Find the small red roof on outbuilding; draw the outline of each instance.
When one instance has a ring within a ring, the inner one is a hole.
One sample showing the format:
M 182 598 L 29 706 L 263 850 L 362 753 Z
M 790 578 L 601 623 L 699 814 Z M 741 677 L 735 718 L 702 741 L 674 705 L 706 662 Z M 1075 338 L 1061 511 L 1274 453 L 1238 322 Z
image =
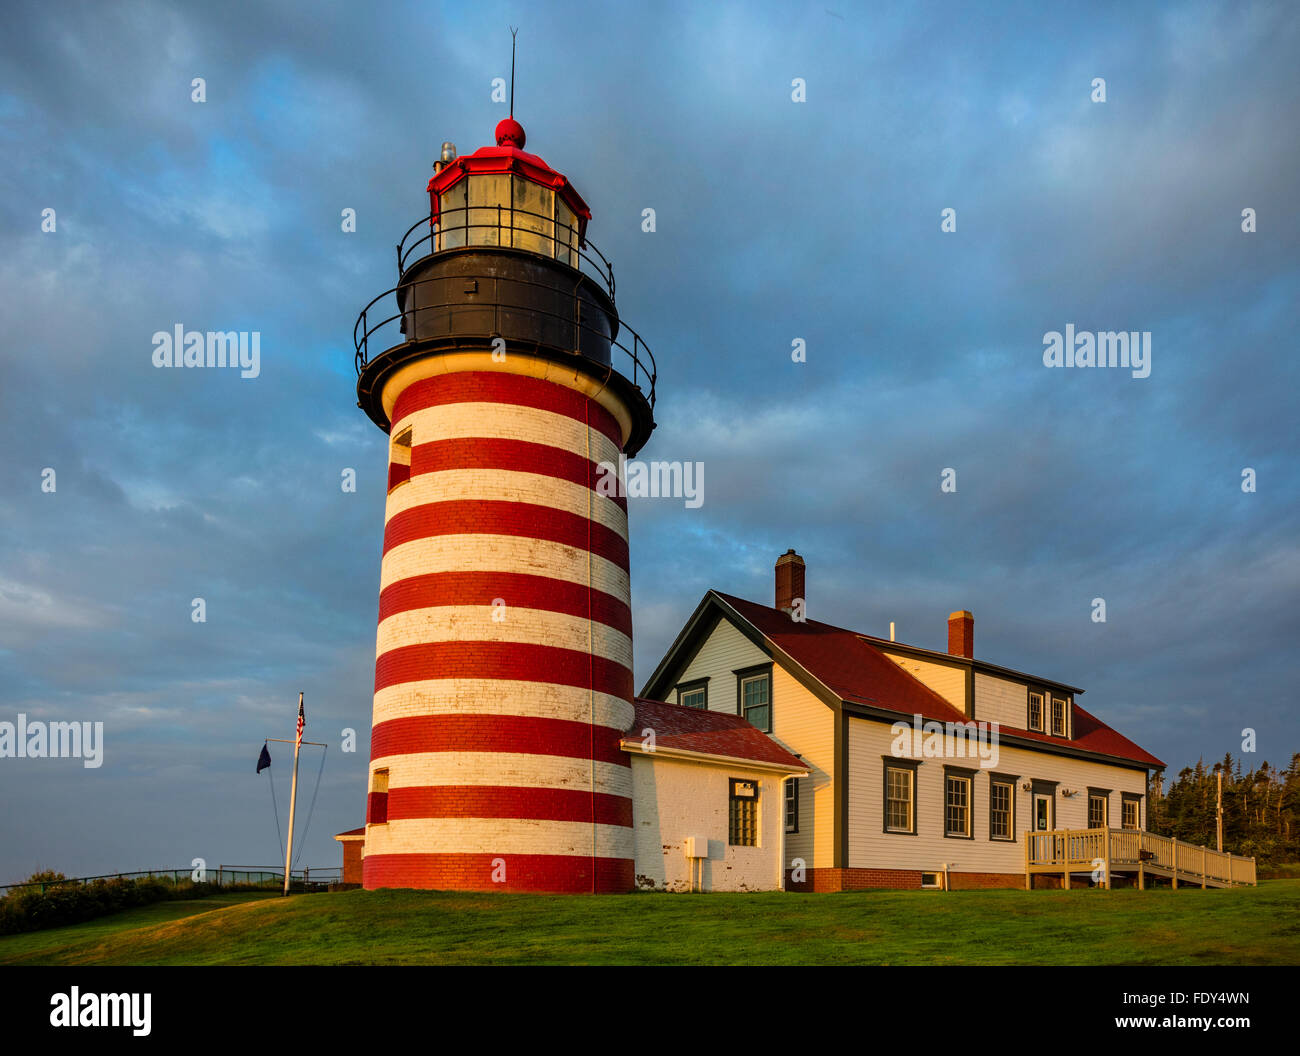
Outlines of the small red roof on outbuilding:
M 807 770 L 807 764 L 741 716 L 687 707 L 672 703 L 636 698 L 634 723 L 623 739 L 626 744 L 640 744 L 643 737 L 642 731 L 648 728 L 654 731 L 656 747 L 747 760 L 799 770 Z

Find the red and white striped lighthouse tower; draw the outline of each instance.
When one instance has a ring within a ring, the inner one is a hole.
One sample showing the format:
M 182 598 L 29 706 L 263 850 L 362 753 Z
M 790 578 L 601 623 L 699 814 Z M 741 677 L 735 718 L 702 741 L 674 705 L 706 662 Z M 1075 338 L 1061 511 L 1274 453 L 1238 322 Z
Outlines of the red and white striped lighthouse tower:
M 524 129 L 509 117 L 496 128 L 496 144 L 459 159 L 448 143 L 429 187 L 431 215 L 414 226 L 398 246 L 399 283 L 363 310 L 356 329 L 359 405 L 390 438 L 363 877 L 365 887 L 605 892 L 633 888 L 631 769 L 617 742 L 633 721 L 632 645 L 626 500 L 597 490 L 601 465 L 636 453 L 653 430 L 654 359 L 616 311 L 612 268 L 585 238 L 590 211 L 568 180 L 525 149 Z

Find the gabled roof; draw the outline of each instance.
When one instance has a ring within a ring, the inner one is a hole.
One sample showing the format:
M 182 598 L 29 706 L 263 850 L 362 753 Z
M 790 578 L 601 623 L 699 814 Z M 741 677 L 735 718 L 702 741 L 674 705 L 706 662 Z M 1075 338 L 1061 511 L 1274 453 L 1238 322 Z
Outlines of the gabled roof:
M 621 742 L 626 750 L 639 750 L 642 746 L 642 731 L 648 728 L 654 731 L 655 751 L 684 752 L 709 757 L 749 762 L 806 773 L 807 765 L 741 716 L 681 706 L 677 704 L 641 698 L 635 698 L 635 721 Z
M 686 666 L 701 641 L 711 632 L 719 617 L 729 618 L 742 632 L 786 667 L 810 690 L 834 707 L 840 701 L 868 710 L 945 722 L 966 722 L 964 714 L 884 654 L 890 644 L 846 629 L 814 621 L 795 622 L 783 611 L 715 591 L 709 591 L 642 692 L 646 695 L 666 695 L 669 679 Z M 1074 738 L 1068 739 L 999 724 L 1000 736 L 1034 742 L 1059 751 L 1102 756 L 1147 767 L 1163 768 L 1165 764 L 1074 703 Z M 1064 685 L 942 653 L 943 659 L 1055 686 Z M 931 652 L 902 646 L 911 653 Z

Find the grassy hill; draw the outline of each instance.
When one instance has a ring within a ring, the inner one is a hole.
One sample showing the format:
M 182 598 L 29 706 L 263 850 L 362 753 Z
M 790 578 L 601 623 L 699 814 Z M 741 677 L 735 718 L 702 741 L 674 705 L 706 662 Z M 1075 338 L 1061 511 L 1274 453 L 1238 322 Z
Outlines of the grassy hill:
M 864 964 L 1300 964 L 1300 880 L 1279 880 L 1234 890 L 1073 891 L 869 892 L 835 895 L 765 894 L 550 896 L 392 891 L 305 895 L 285 899 L 240 895 L 149 906 L 67 929 L 0 938 L 0 964 Z

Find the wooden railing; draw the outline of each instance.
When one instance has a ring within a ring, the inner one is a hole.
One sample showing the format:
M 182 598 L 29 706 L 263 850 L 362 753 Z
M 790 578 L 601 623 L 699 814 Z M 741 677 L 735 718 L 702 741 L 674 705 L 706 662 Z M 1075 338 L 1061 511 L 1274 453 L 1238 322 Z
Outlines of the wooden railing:
M 1097 872 L 1109 888 L 1111 873 L 1137 873 L 1141 887 L 1147 873 L 1170 876 L 1175 888 L 1180 881 L 1218 886 L 1253 885 L 1257 884 L 1255 859 L 1234 855 L 1141 830 L 1097 828 L 1082 830 L 1058 830 L 1026 833 L 1026 887 L 1030 886 L 1033 873 L 1061 873 L 1064 877 L 1073 872 Z

